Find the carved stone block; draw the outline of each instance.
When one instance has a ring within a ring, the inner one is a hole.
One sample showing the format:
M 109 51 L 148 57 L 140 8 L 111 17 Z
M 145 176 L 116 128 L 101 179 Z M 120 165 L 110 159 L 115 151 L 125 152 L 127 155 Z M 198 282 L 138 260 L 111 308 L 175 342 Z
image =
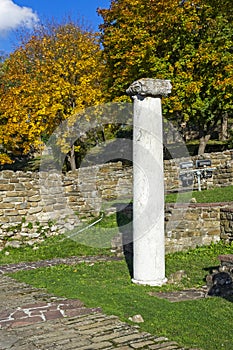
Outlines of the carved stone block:
M 166 80 L 147 78 L 142 78 L 132 83 L 126 91 L 126 92 L 129 96 L 133 96 L 137 95 L 146 96 L 157 97 L 166 96 L 171 93 L 172 87 L 170 80 Z

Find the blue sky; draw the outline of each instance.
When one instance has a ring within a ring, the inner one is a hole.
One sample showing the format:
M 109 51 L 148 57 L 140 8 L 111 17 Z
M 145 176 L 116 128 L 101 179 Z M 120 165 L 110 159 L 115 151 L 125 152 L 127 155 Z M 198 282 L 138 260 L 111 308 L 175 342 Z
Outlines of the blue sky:
M 97 8 L 109 8 L 111 0 L 67 0 L 63 1 L 55 0 L 0 0 L 0 51 L 10 52 L 15 48 L 14 37 L 14 31 L 18 29 L 23 24 L 30 28 L 34 23 L 54 18 L 59 21 L 68 16 L 75 20 L 78 19 L 83 20 L 95 30 L 98 30 L 98 26 L 101 22 L 101 17 L 98 16 L 96 12 Z

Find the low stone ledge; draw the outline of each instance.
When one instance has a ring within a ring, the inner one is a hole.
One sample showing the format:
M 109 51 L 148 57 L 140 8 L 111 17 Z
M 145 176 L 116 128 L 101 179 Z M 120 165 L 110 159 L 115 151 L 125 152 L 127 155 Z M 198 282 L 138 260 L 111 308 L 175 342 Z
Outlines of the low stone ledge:
M 225 265 L 227 262 L 227 265 L 232 265 L 233 267 L 233 254 L 228 254 L 224 255 L 219 255 L 218 257 L 219 261 L 220 259 L 221 265 Z
M 226 208 L 221 208 L 221 211 L 232 211 L 233 213 L 233 202 L 217 202 L 215 203 L 166 203 L 166 207 L 177 208 L 200 208 L 205 207 L 203 208 L 210 207 L 212 208 L 217 207 L 224 207 Z M 230 209 L 229 207 L 230 205 Z

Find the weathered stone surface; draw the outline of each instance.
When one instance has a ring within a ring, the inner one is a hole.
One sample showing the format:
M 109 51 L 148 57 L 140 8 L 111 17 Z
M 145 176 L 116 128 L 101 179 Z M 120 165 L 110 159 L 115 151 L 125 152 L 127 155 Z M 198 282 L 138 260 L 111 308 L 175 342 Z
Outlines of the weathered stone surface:
M 14 189 L 14 185 L 12 184 L 4 184 L 0 183 L 0 191 L 13 191 Z
M 135 315 L 131 317 L 129 317 L 129 320 L 135 323 L 143 323 L 144 321 L 143 317 L 139 314 Z
M 148 78 L 142 78 L 132 83 L 128 89 L 126 91 L 127 94 L 131 96 L 139 95 L 144 96 L 151 96 L 153 97 L 166 96 L 171 93 L 172 86 L 169 80 L 165 80 Z
M 201 299 L 206 297 L 207 293 L 207 292 L 206 288 L 202 288 L 198 289 L 190 289 L 174 292 L 149 292 L 149 295 L 154 296 L 158 298 L 170 300 L 168 301 L 172 302 L 178 302 L 192 300 L 196 300 Z

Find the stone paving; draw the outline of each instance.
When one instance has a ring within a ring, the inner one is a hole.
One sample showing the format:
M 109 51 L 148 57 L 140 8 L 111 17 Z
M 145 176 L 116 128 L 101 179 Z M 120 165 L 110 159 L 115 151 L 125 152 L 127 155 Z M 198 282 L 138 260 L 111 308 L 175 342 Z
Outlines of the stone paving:
M 122 258 L 121 257 L 111 256 L 104 256 L 100 255 L 102 256 L 92 256 L 78 257 L 74 256 L 66 258 L 56 258 L 49 260 L 44 260 L 33 262 L 24 262 L 15 264 L 11 264 L 1 265 L 0 268 L 0 274 L 8 273 L 12 273 L 24 270 L 29 270 L 38 268 L 43 267 L 49 267 L 61 264 L 72 265 L 85 262 L 86 263 L 101 262 L 117 260 L 122 260 Z
M 207 292 L 208 292 L 207 288 L 204 287 L 197 290 L 198 289 L 189 289 L 180 291 L 170 292 L 149 292 L 149 295 L 157 297 L 162 299 L 166 299 L 170 301 L 171 302 L 176 302 L 192 300 L 196 300 L 208 297 Z
M 175 342 L 163 337 L 157 337 L 145 332 L 140 331 L 138 325 L 131 325 L 120 321 L 118 317 L 105 315 L 99 307 L 93 308 L 86 308 L 81 301 L 77 299 L 68 299 L 57 297 L 47 293 L 42 289 L 35 288 L 24 283 L 19 282 L 4 274 L 6 272 L 16 271 L 23 268 L 23 264 L 1 266 L 0 283 L 0 350 L 81 350 L 116 349 L 121 350 L 143 349 L 152 350 L 160 350 L 184 349 Z M 65 261 L 68 263 L 74 263 L 86 261 L 91 262 L 90 258 L 85 259 L 81 258 L 71 258 Z M 28 270 L 30 265 L 32 269 L 46 264 L 38 262 L 34 263 L 26 264 Z M 54 260 L 47 263 L 49 264 L 62 263 Z

